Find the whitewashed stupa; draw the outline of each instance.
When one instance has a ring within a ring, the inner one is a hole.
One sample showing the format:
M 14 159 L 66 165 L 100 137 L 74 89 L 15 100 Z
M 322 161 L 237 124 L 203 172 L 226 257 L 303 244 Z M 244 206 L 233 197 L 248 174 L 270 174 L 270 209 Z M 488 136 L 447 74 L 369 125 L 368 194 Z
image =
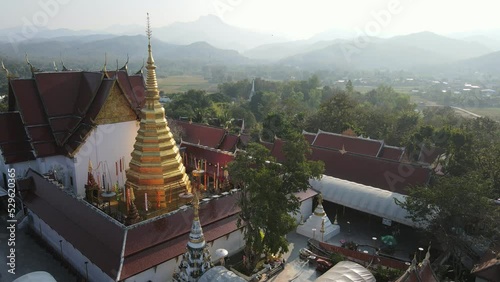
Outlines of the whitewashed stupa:
M 318 196 L 318 204 L 312 215 L 302 224 L 298 225 L 296 232 L 307 237 L 313 238 L 319 241 L 327 241 L 336 235 L 340 233 L 340 226 L 336 224 L 332 224 L 330 220 L 326 214 L 322 205 L 323 198 L 320 193 Z

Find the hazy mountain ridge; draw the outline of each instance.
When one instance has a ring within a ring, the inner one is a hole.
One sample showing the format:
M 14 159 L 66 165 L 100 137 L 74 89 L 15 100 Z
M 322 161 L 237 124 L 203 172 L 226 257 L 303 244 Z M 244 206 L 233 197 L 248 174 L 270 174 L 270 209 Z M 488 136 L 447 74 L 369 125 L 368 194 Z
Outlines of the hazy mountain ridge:
M 280 61 L 282 64 L 305 68 L 320 67 L 340 67 L 350 69 L 362 69 L 366 68 L 371 69 L 377 68 L 400 69 L 410 69 L 414 67 L 436 65 L 477 57 L 489 53 L 489 49 L 478 43 L 473 43 L 449 38 L 429 32 L 420 33 L 398 36 L 387 39 L 375 38 L 361 38 L 351 41 L 337 42 L 327 47 L 300 54 L 293 55 Z M 356 42 L 369 42 L 361 44 Z
M 357 40 L 365 43 L 361 46 L 354 40 L 338 39 L 348 37 L 350 33 L 337 30 L 323 32 L 307 40 L 287 41 L 269 34 L 264 34 L 228 25 L 215 16 L 204 16 L 193 22 L 175 23 L 168 26 L 153 29 L 153 46 L 155 58 L 163 61 L 174 62 L 187 61 L 197 66 L 209 64 L 238 65 L 265 63 L 273 62 L 277 65 L 308 69 L 312 71 L 337 68 L 346 69 L 399 69 L 410 70 L 416 68 L 423 71 L 430 70 L 429 66 L 445 70 L 451 66 L 471 70 L 499 71 L 496 65 L 500 65 L 498 52 L 492 53 L 496 42 L 494 38 L 481 35 L 461 39 L 448 37 L 429 32 L 423 32 L 386 38 L 362 38 Z M 0 57 L 24 61 L 25 53 L 29 54 L 30 59 L 42 62 L 60 61 L 58 60 L 79 61 L 82 66 L 88 61 L 94 67 L 102 64 L 105 52 L 111 65 L 117 58 L 122 63 L 128 57 L 137 64 L 141 63 L 147 53 L 147 40 L 143 33 L 143 27 L 136 25 L 116 25 L 100 31 L 57 29 L 53 30 L 41 29 L 30 38 L 12 44 L 9 39 L 24 39 L 7 36 L 15 32 L 20 32 L 23 28 L 0 29 Z M 237 51 L 253 44 L 257 45 L 241 54 Z M 115 33 L 138 33 L 141 35 L 119 35 Z M 328 36 L 340 36 L 335 39 Z
M 299 54 L 321 49 L 338 42 L 342 42 L 342 39 L 334 39 L 336 40 L 323 41 L 319 41 L 311 43 L 309 40 L 305 40 L 285 42 L 270 44 L 261 45 L 252 49 L 243 52 L 244 55 L 252 59 L 264 60 L 271 61 L 275 61 L 283 59 L 287 57 Z
M 386 43 L 394 44 L 404 46 L 409 46 L 437 53 L 453 60 L 458 60 L 476 57 L 492 52 L 492 50 L 477 42 L 471 42 L 463 40 L 455 39 L 429 32 L 420 32 L 407 35 L 396 36 L 386 40 Z
M 49 63 L 63 59 L 69 64 L 73 61 L 87 61 L 90 66 L 102 65 L 106 52 L 108 59 L 108 64 L 114 66 L 117 58 L 122 65 L 128 56 L 130 61 L 141 62 L 147 57 L 147 38 L 141 34 L 135 36 L 120 36 L 87 42 L 83 42 L 77 39 L 73 40 L 58 40 L 52 39 L 41 41 L 40 40 L 20 42 L 17 46 L 17 53 L 12 47 L 11 43 L 6 43 L 0 44 L 0 56 L 19 61 L 24 61 L 25 54 L 29 55 L 30 60 Z M 230 65 L 247 63 L 248 59 L 237 52 L 233 50 L 224 50 L 216 48 L 205 42 L 198 42 L 187 45 L 179 45 L 167 43 L 153 37 L 152 42 L 155 58 L 164 61 L 191 61 L 201 64 L 221 64 Z
M 496 74 L 500 73 L 500 51 L 495 52 L 491 53 L 478 57 L 460 61 L 452 63 L 452 67 L 464 71 L 469 71 L 473 72 L 477 71 L 491 73 Z
M 224 49 L 234 49 L 239 51 L 255 47 L 259 45 L 283 41 L 284 38 L 270 34 L 260 33 L 246 29 L 232 26 L 225 23 L 215 15 L 204 16 L 193 22 L 179 23 L 174 23 L 168 26 L 153 29 L 156 37 L 164 41 L 179 44 L 188 44 L 200 41 L 204 41 L 216 47 Z

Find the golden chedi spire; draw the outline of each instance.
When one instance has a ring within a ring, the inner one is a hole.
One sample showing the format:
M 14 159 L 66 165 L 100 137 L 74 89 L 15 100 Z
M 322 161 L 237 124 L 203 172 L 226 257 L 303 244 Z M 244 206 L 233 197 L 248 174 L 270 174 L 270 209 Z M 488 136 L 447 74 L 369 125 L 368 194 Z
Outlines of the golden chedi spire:
M 139 211 L 148 217 L 171 211 L 186 203 L 185 199 L 178 196 L 182 193 L 191 193 L 191 185 L 175 141 L 166 121 L 164 109 L 159 102 L 159 94 L 151 45 L 151 31 L 148 13 L 148 26 L 147 30 L 148 42 L 147 78 L 146 83 L 146 102 L 141 112 L 140 127 L 137 134 L 131 161 L 126 174 L 127 181 L 126 186 L 133 189 L 135 197 L 135 203 Z

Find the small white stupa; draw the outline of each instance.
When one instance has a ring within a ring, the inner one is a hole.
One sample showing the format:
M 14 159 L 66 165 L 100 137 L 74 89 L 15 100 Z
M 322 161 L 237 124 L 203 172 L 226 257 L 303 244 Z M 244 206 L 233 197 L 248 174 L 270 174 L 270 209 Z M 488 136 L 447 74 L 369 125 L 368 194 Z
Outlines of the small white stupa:
M 336 224 L 332 224 L 325 212 L 322 203 L 323 199 L 321 193 L 318 196 L 318 204 L 312 215 L 302 224 L 298 225 L 296 232 L 307 237 L 315 239 L 319 241 L 327 241 L 336 235 L 340 233 L 340 226 Z

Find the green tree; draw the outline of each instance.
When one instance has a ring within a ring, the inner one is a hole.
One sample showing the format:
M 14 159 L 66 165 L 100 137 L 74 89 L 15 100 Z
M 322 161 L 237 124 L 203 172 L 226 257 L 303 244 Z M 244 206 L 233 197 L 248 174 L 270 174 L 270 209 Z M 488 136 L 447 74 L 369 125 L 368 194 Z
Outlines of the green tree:
M 421 224 L 421 228 L 434 236 L 446 251 L 450 251 L 457 260 L 454 266 L 456 281 L 461 281 L 462 269 L 460 259 L 467 256 L 474 259 L 478 258 L 478 254 L 485 250 L 491 241 L 498 239 L 500 232 L 498 224 L 500 217 L 500 207 L 492 202 L 491 195 L 491 187 L 488 179 L 473 173 L 461 176 L 447 176 L 439 178 L 431 187 L 416 187 L 411 190 L 405 202 L 395 201 L 409 212 L 409 216 L 412 220 Z
M 349 81 L 346 84 L 346 88 L 345 88 L 347 93 L 350 94 L 354 92 L 354 88 L 351 80 L 347 80 Z
M 285 235 L 296 228 L 296 222 L 290 214 L 298 211 L 300 204 L 299 199 L 293 194 L 305 190 L 309 187 L 309 178 L 319 178 L 323 171 L 323 163 L 308 161 L 305 155 L 309 153 L 309 146 L 301 134 L 296 134 L 283 145 L 283 150 L 287 158 L 280 164 L 271 156 L 269 150 L 257 143 L 251 143 L 245 152 L 239 152 L 234 161 L 230 163 L 228 169 L 232 182 L 240 187 L 242 191 L 239 203 L 241 210 L 237 223 L 239 227 L 245 225 L 245 252 L 247 259 L 247 271 L 254 269 L 259 259 L 261 254 L 280 254 L 288 251 L 288 244 Z
M 331 132 L 340 133 L 349 128 L 356 127 L 354 123 L 354 110 L 359 103 L 342 90 L 335 90 L 333 96 L 320 105 L 320 109 L 307 120 L 306 125 L 306 130 L 314 132 L 320 129 Z
M 205 91 L 197 90 L 190 90 L 185 93 L 183 93 L 172 95 L 172 101 L 166 104 L 166 114 L 170 117 L 174 118 L 185 117 L 192 119 L 193 122 L 207 122 L 208 118 L 217 116 L 215 110 L 212 106 L 212 102 L 208 96 Z

